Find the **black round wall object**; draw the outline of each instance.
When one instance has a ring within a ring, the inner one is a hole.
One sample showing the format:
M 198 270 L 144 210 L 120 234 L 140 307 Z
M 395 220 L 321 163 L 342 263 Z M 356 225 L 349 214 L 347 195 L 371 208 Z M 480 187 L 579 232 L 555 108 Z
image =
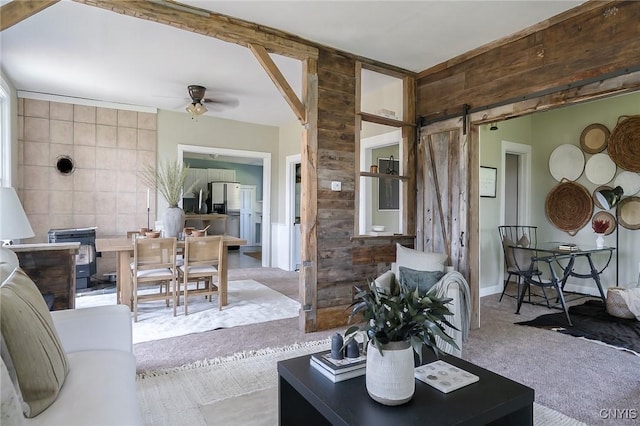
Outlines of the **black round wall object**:
M 66 156 L 58 156 L 56 164 L 56 168 L 61 174 L 66 175 L 73 173 L 74 169 L 74 165 L 73 161 L 71 157 L 64 155 Z

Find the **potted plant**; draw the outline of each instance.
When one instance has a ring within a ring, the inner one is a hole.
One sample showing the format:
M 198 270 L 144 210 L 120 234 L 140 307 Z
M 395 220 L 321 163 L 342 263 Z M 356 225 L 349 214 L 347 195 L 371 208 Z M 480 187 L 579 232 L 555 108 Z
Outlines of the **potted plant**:
M 367 391 L 373 399 L 386 405 L 398 405 L 410 401 L 415 390 L 414 369 L 414 351 L 422 363 L 422 350 L 424 346 L 431 348 L 438 357 L 440 353 L 437 342 L 437 337 L 457 348 L 455 341 L 445 332 L 445 325 L 456 329 L 445 317 L 452 314 L 446 306 L 452 299 L 446 298 L 437 298 L 430 292 L 421 295 L 417 287 L 415 290 L 401 286 L 391 293 L 379 288 L 374 281 L 370 281 L 367 289 L 362 290 L 356 287 L 355 301 L 350 305 L 351 311 L 348 322 L 361 313 L 365 320 L 361 325 L 349 327 L 345 333 L 345 345 L 354 338 L 357 331 L 364 331 L 368 337 L 366 376 Z
M 184 228 L 185 215 L 184 210 L 177 206 L 181 198 L 189 167 L 178 160 L 175 161 L 167 160 L 156 167 L 148 163 L 140 173 L 141 178 L 146 185 L 160 193 L 167 202 L 169 206 L 163 218 L 163 231 L 165 237 L 177 237 L 180 231 Z M 189 193 L 196 183 L 194 183 L 184 190 Z

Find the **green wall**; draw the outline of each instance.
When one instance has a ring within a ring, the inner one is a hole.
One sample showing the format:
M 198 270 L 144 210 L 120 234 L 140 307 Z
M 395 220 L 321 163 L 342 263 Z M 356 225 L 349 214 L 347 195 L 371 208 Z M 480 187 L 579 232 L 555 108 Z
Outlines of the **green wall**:
M 554 149 L 561 144 L 572 144 L 580 147 L 580 136 L 584 128 L 593 123 L 603 124 L 613 131 L 620 116 L 640 114 L 640 93 L 633 93 L 552 110 L 498 123 L 499 131 L 489 131 L 487 124 L 480 129 L 480 165 L 497 167 L 499 178 L 501 163 L 501 142 L 506 141 L 532 145 L 531 203 L 530 212 L 531 224 L 538 226 L 538 241 L 564 241 L 584 245 L 595 245 L 595 236 L 589 223 L 574 236 L 556 228 L 546 217 L 545 204 L 547 195 L 558 183 L 549 173 L 549 158 Z M 502 216 L 500 204 L 500 189 L 502 182 L 498 180 L 498 198 L 480 198 L 480 257 L 481 272 L 480 279 L 481 295 L 495 292 L 500 283 L 499 270 L 501 259 L 501 248 L 498 241 L 497 228 Z M 637 282 L 640 257 L 640 230 L 629 230 L 619 226 L 619 285 L 626 285 Z M 603 287 L 615 286 L 615 254 L 612 262 L 602 275 Z M 576 181 L 592 193 L 598 185 L 589 182 L 583 173 Z M 583 286 L 585 291 L 593 291 L 595 287 L 592 282 L 574 279 L 568 283 Z M 616 232 L 605 237 L 605 245 L 616 247 Z M 608 256 L 599 255 L 594 260 L 596 267 L 603 268 Z M 585 263 L 577 264 L 577 272 L 587 272 Z M 592 155 L 585 153 L 585 164 Z M 600 210 L 594 206 L 594 214 Z M 616 176 L 622 171 L 619 167 Z M 608 185 L 613 186 L 612 180 Z

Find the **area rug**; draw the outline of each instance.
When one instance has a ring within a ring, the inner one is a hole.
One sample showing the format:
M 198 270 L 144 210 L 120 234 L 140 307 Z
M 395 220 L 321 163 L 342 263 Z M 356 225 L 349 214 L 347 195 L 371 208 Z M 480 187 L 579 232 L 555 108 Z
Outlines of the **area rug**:
M 573 326 L 568 326 L 564 312 L 543 315 L 529 321 L 517 322 L 518 325 L 524 325 L 551 330 L 570 335 L 602 343 L 612 347 L 628 351 L 640 356 L 640 321 L 633 319 L 621 319 L 608 314 L 604 303 L 599 300 L 587 300 L 584 304 L 569 307 L 569 312 Z
M 325 350 L 331 347 L 328 340 L 304 343 L 276 349 L 264 349 L 259 351 L 240 353 L 229 357 L 207 360 L 176 368 L 142 373 L 137 376 L 138 396 L 145 425 L 172 426 L 186 425 L 191 426 L 207 425 L 244 426 L 274 426 L 278 424 L 277 365 L 278 361 Z M 534 403 L 534 425 L 539 426 L 576 426 L 585 424 L 539 404 Z
M 173 317 L 173 307 L 167 307 L 164 301 L 147 302 L 139 304 L 138 315 L 138 321 L 133 323 L 133 344 L 138 343 L 218 329 L 295 317 L 299 315 L 300 303 L 254 280 L 241 280 L 239 281 L 230 281 L 228 285 L 228 304 L 218 311 L 217 294 L 210 303 L 203 297 L 190 297 L 188 306 L 189 314 L 185 316 L 182 305 L 178 306 L 177 316 Z M 76 301 L 76 308 L 113 304 L 117 303 L 115 293 L 77 296 Z

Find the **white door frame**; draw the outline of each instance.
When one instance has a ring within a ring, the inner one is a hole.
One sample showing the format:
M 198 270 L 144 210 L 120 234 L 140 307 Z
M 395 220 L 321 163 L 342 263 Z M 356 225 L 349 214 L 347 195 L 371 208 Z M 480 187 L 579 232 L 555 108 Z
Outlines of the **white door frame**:
M 500 224 L 505 225 L 506 208 L 505 197 L 505 180 L 506 154 L 516 155 L 518 158 L 518 193 L 522 196 L 519 197 L 518 214 L 518 224 L 526 225 L 530 224 L 531 213 L 530 209 L 531 205 L 531 167 L 532 147 L 529 145 L 511 142 L 502 140 L 501 145 L 500 190 Z M 500 264 L 499 277 L 502 277 L 504 282 L 504 260 Z M 503 249 L 499 251 L 503 254 Z
M 270 267 L 271 239 L 271 235 L 270 231 L 271 227 L 270 207 L 271 201 L 271 153 L 265 152 L 239 150 L 211 147 L 192 145 L 178 144 L 178 161 L 182 163 L 184 160 L 184 152 L 191 152 L 203 154 L 217 154 L 223 156 L 230 156 L 261 159 L 263 167 L 263 214 L 262 219 L 263 225 L 261 229 L 262 234 L 261 238 L 262 244 L 262 267 Z
M 295 195 L 296 165 L 301 163 L 301 154 L 292 155 L 286 156 L 286 170 L 285 185 L 286 189 L 285 194 L 285 211 L 286 233 L 288 237 L 288 246 L 287 250 L 288 254 L 288 270 L 293 271 L 296 269 L 294 249 L 295 245 L 295 226 L 294 228 L 295 214 Z

